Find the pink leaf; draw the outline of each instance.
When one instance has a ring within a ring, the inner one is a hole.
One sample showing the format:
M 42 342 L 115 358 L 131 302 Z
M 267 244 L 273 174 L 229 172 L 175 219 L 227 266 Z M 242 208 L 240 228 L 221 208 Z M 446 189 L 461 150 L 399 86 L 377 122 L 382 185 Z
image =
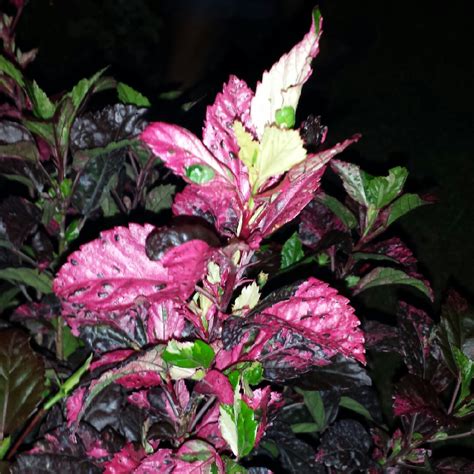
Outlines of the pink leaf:
M 214 448 L 203 440 L 190 440 L 183 444 L 176 453 L 176 465 L 173 474 L 187 474 L 191 473 L 200 474 L 206 474 L 211 471 L 211 467 L 214 463 L 217 467 L 217 474 L 225 474 L 225 467 L 221 458 Z
M 112 364 L 117 364 L 121 362 L 131 356 L 135 351 L 127 349 L 123 349 L 125 350 L 120 350 L 112 351 L 102 355 L 100 358 L 91 363 L 89 370 L 91 372 L 100 367 Z
M 206 375 L 204 379 L 198 383 L 195 389 L 198 393 L 208 394 L 212 394 L 216 395 L 220 403 L 229 404 L 233 404 L 234 400 L 234 391 L 227 377 L 217 370 L 211 370 Z
M 134 392 L 127 397 L 127 400 L 132 404 L 140 408 L 145 410 L 149 410 L 151 409 L 151 405 L 148 399 L 148 390 L 142 390 Z
M 66 404 L 67 422 L 68 426 L 70 426 L 77 421 L 79 415 L 83 405 L 85 392 L 86 392 L 86 387 L 82 387 L 75 390 L 71 396 L 67 399 Z
M 216 159 L 195 135 L 183 128 L 178 126 L 161 122 L 154 122 L 147 127 L 141 135 L 141 139 L 150 147 L 154 154 L 160 157 L 171 170 L 176 174 L 191 182 L 187 177 L 187 170 L 190 166 L 197 165 L 203 165 L 209 167 L 214 171 L 215 175 L 212 180 L 214 184 L 221 182 L 233 182 L 229 175 L 230 170 Z
M 337 291 L 325 283 L 311 277 L 305 283 L 301 284 L 295 294 L 288 300 L 277 303 L 262 311 L 260 319 L 264 320 L 270 316 L 274 317 L 274 323 L 285 322 L 285 326 L 320 346 L 325 356 L 329 358 L 339 353 L 347 357 L 353 358 L 365 364 L 364 335 L 358 327 L 360 323 L 359 319 L 354 315 L 354 311 L 347 298 L 337 294 Z
M 275 122 L 275 112 L 282 107 L 291 107 L 296 110 L 302 87 L 312 73 L 311 64 L 312 59 L 317 55 L 319 48 L 319 41 L 321 33 L 321 20 L 313 18 L 312 24 L 309 32 L 304 36 L 303 40 L 292 48 L 290 52 L 282 56 L 278 62 L 267 72 L 263 74 L 262 81 L 257 84 L 256 92 L 251 104 L 251 119 L 259 137 L 261 137 L 265 126 Z M 315 24 L 316 20 L 320 24 Z
M 79 251 L 74 252 L 60 270 L 54 282 L 54 290 L 59 297 L 78 308 L 85 308 L 96 311 L 124 309 L 146 299 L 151 301 L 159 300 L 176 295 L 186 298 L 192 293 L 196 282 L 200 279 L 204 270 L 208 247 L 204 241 L 193 240 L 168 250 L 161 261 L 150 261 L 145 252 L 145 241 L 147 236 L 155 227 L 148 225 L 130 224 L 129 228 L 119 227 L 102 233 L 100 238 L 82 246 Z
M 136 471 L 133 470 L 138 466 L 145 455 L 145 451 L 141 447 L 137 449 L 130 443 L 127 443 L 119 452 L 115 453 L 112 459 L 103 465 L 104 470 L 104 474 L 129 474 Z
M 316 191 L 319 187 L 319 182 L 327 164 L 331 158 L 359 139 L 359 134 L 331 148 L 310 156 L 303 162 L 293 167 L 285 176 L 282 182 L 275 188 L 255 197 L 255 209 L 262 205 L 266 207 L 250 228 L 258 228 L 263 237 L 267 236 L 288 222 L 294 219 L 313 198 Z
M 153 454 L 146 457 L 140 464 L 140 465 L 133 470 L 133 474 L 150 474 L 154 473 L 167 474 L 174 472 L 175 462 L 172 450 L 170 449 L 160 449 Z
M 220 234 L 229 237 L 234 236 L 237 232 L 239 222 L 243 213 L 242 209 L 242 205 L 236 192 L 236 188 L 226 183 L 220 183 L 217 188 L 212 182 L 207 185 L 189 185 L 180 193 L 175 196 L 173 207 L 173 213 L 176 215 L 190 215 L 202 217 L 212 224 Z
M 214 104 L 207 108 L 205 125 L 203 131 L 203 141 L 207 148 L 213 152 L 214 156 L 231 170 L 237 180 L 238 188 L 244 199 L 248 198 L 249 191 L 248 174 L 245 166 L 238 157 L 239 147 L 237 143 L 233 129 L 233 124 L 237 120 L 244 124 L 249 130 L 253 130 L 250 121 L 250 104 L 253 97 L 253 91 L 249 88 L 245 82 L 234 76 L 230 76 L 228 83 L 224 85 L 222 93 L 217 94 Z

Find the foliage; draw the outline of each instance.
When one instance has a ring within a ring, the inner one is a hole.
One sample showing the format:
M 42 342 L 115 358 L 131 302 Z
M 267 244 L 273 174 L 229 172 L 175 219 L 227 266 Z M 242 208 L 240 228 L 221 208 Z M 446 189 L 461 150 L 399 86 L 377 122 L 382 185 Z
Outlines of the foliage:
M 436 324 L 424 310 L 400 300 L 395 325 L 368 318 L 358 294 L 387 284 L 410 289 L 428 305 L 433 296 L 429 283 L 419 272 L 414 255 L 399 237 L 380 237 L 397 219 L 429 201 L 404 191 L 408 170 L 395 166 L 384 176 L 372 176 L 356 165 L 333 157 L 358 140 L 358 135 L 327 148 L 327 128 L 313 115 L 296 127 L 297 107 L 303 85 L 312 74 L 311 61 L 318 53 L 322 19 L 315 8 L 309 33 L 264 75 L 254 91 L 233 75 L 207 110 L 202 140 L 180 126 L 144 120 L 148 99 L 132 88 L 104 75 L 104 71 L 81 81 L 69 92 L 51 98 L 23 72 L 35 53 L 22 53 L 15 45 L 13 32 L 24 3 L 16 1 L 16 19 L 3 15 L 0 29 L 6 53 L 0 57 L 0 88 L 7 101 L 0 109 L 0 172 L 8 182 L 20 183 L 19 192 L 0 202 L 0 279 L 4 280 L 1 307 L 5 312 L 0 333 L 0 460 L 1 472 L 133 472 L 266 473 L 276 466 L 290 473 L 403 472 L 421 468 L 431 472 L 472 472 L 472 460 L 432 455 L 443 443 L 472 435 L 474 357 L 473 352 L 474 318 L 468 303 L 452 291 Z M 401 362 L 390 414 L 383 413 L 371 376 L 381 353 L 393 352 Z M 118 215 L 133 219 L 135 212 L 157 213 L 170 207 L 174 216 L 167 225 L 138 224 L 110 225 L 96 238 L 83 240 L 86 223 Z M 86 110 L 94 94 L 116 88 L 120 102 L 94 112 Z M 340 189 L 328 195 L 320 183 L 327 168 L 339 178 Z M 185 182 L 165 182 L 162 163 Z

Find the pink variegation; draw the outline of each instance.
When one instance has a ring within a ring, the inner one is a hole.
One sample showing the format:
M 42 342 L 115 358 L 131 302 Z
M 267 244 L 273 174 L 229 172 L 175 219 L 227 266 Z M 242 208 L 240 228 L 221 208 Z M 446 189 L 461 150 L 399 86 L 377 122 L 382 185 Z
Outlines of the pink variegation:
M 232 76 L 212 105 L 207 110 L 202 142 L 189 132 L 177 126 L 159 122 L 153 123 L 145 129 L 140 138 L 176 173 L 189 182 L 184 191 L 176 196 L 173 208 L 174 215 L 194 215 L 206 218 L 213 224 L 221 235 L 230 238 L 237 237 L 255 248 L 262 239 L 296 217 L 311 200 L 328 161 L 358 139 L 358 135 L 322 152 L 308 155 L 300 150 L 290 166 L 277 167 L 274 175 L 255 181 L 241 155 L 242 145 L 238 140 L 235 125 L 239 124 L 250 139 L 257 143 L 265 139 L 264 131 L 277 128 L 275 115 L 279 109 L 288 108 L 296 110 L 302 87 L 312 73 L 311 61 L 317 55 L 321 29 L 320 15 L 315 13 L 310 30 L 301 41 L 289 53 L 284 55 L 263 77 L 254 94 L 244 81 Z M 210 177 L 198 184 L 187 175 L 191 166 L 204 166 L 210 170 Z M 274 160 L 284 159 L 280 155 L 275 155 Z
M 160 261 L 153 261 L 148 258 L 145 251 L 145 239 L 155 227 L 148 225 L 130 224 L 128 228 L 118 227 L 101 233 L 100 238 L 82 246 L 80 250 L 70 255 L 67 262 L 60 270 L 52 286 L 57 296 L 76 307 L 97 311 L 125 309 L 132 306 L 143 300 L 156 301 L 175 296 L 186 297 L 190 295 L 196 282 L 201 278 L 208 253 L 209 245 L 200 240 L 192 240 L 169 250 Z
M 245 335 L 229 350 L 220 349 L 216 356 L 216 366 L 221 370 L 243 360 L 260 360 L 265 366 L 272 367 L 275 361 L 290 372 L 293 377 L 315 365 L 327 365 L 335 355 L 339 354 L 365 363 L 364 335 L 359 327 L 360 323 L 347 299 L 339 294 L 327 284 L 315 278 L 309 278 L 306 282 L 302 283 L 292 296 L 243 319 L 241 324 Z M 259 331 L 252 341 L 251 347 L 247 347 L 251 332 L 245 333 L 245 329 Z

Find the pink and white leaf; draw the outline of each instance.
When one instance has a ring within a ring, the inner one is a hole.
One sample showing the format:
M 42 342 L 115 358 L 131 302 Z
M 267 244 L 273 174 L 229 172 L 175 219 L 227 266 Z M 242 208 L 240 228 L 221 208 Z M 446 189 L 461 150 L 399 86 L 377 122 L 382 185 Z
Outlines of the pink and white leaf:
M 217 474 L 225 474 L 225 467 L 221 458 L 213 446 L 201 440 L 191 440 L 186 442 L 180 447 L 175 456 L 176 462 L 173 474 L 186 474 L 190 473 L 201 474 L 207 474 L 212 472 L 211 467 L 214 463 L 217 468 Z M 193 458 L 197 460 L 192 461 Z
M 140 464 L 131 472 L 134 474 L 148 474 L 155 473 L 166 474 L 170 474 L 174 472 L 175 466 L 175 458 L 171 449 L 159 449 L 156 452 L 144 458 Z
M 162 122 L 154 122 L 147 127 L 141 135 L 141 139 L 148 145 L 155 155 L 161 158 L 170 169 L 176 174 L 182 177 L 190 183 L 192 182 L 186 177 L 186 172 L 189 167 L 195 165 L 203 165 L 212 169 L 216 173 L 212 180 L 214 184 L 225 182 L 232 182 L 229 168 L 217 160 L 196 136 L 187 130 L 176 125 L 169 124 Z
M 354 315 L 354 310 L 349 304 L 349 300 L 341 295 L 327 284 L 315 278 L 310 278 L 300 286 L 294 295 L 288 300 L 279 302 L 262 311 L 259 320 L 272 319 L 277 328 L 278 321 L 282 322 L 284 327 L 299 334 L 320 346 L 325 357 L 330 358 L 338 353 L 365 363 L 364 335 L 358 327 L 361 321 Z
M 257 84 L 256 92 L 251 104 L 251 120 L 257 132 L 257 136 L 261 138 L 265 126 L 275 122 L 275 114 L 278 109 L 285 107 L 291 107 L 296 111 L 301 93 L 302 87 L 312 73 L 311 62 L 318 53 L 322 22 L 320 17 L 315 10 L 310 30 L 301 42 L 294 46 L 289 53 L 283 55 L 277 63 L 273 65 L 271 69 L 263 74 L 262 81 Z
M 249 130 L 253 130 L 250 121 L 250 106 L 253 96 L 253 92 L 245 82 L 232 75 L 224 86 L 222 93 L 217 94 L 214 104 L 208 107 L 206 113 L 206 119 L 203 131 L 203 142 L 219 161 L 230 169 L 236 179 L 237 188 L 246 201 L 250 191 L 247 168 L 238 157 L 239 148 L 232 125 L 237 119 Z
M 319 187 L 319 182 L 324 172 L 326 164 L 337 154 L 342 152 L 345 148 L 359 139 L 359 134 L 319 153 L 311 155 L 303 162 L 293 167 L 285 176 L 282 182 L 275 188 L 255 197 L 255 208 L 264 205 L 265 209 L 250 227 L 253 229 L 258 228 L 264 238 L 295 218 L 313 198 L 315 193 Z
M 134 305 L 137 301 L 148 300 L 159 300 L 178 295 L 183 298 L 190 296 L 196 283 L 201 277 L 205 267 L 205 262 L 209 246 L 203 241 L 193 240 L 176 247 L 171 248 L 160 261 L 153 261 L 148 258 L 145 251 L 145 242 L 148 235 L 155 227 L 147 225 L 130 224 L 128 228 L 118 227 L 101 233 L 100 238 L 86 244 L 68 258 L 68 262 L 61 268 L 53 284 L 53 288 L 58 297 L 79 308 L 86 308 L 94 311 L 123 309 Z M 183 278 L 183 262 L 186 262 L 186 274 Z

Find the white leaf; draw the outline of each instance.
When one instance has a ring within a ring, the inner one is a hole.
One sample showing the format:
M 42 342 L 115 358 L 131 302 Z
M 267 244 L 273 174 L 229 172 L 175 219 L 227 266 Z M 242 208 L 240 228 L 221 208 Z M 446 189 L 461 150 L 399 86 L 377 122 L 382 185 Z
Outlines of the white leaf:
M 265 126 L 275 122 L 275 114 L 278 109 L 289 106 L 296 110 L 303 85 L 312 73 L 311 64 L 312 59 L 317 55 L 319 48 L 319 40 L 321 33 L 321 25 L 319 11 L 315 10 L 310 31 L 304 37 L 290 52 L 282 56 L 278 62 L 273 65 L 271 69 L 263 74 L 262 81 L 258 83 L 255 95 L 251 103 L 251 120 L 256 130 L 258 137 L 262 136 Z

